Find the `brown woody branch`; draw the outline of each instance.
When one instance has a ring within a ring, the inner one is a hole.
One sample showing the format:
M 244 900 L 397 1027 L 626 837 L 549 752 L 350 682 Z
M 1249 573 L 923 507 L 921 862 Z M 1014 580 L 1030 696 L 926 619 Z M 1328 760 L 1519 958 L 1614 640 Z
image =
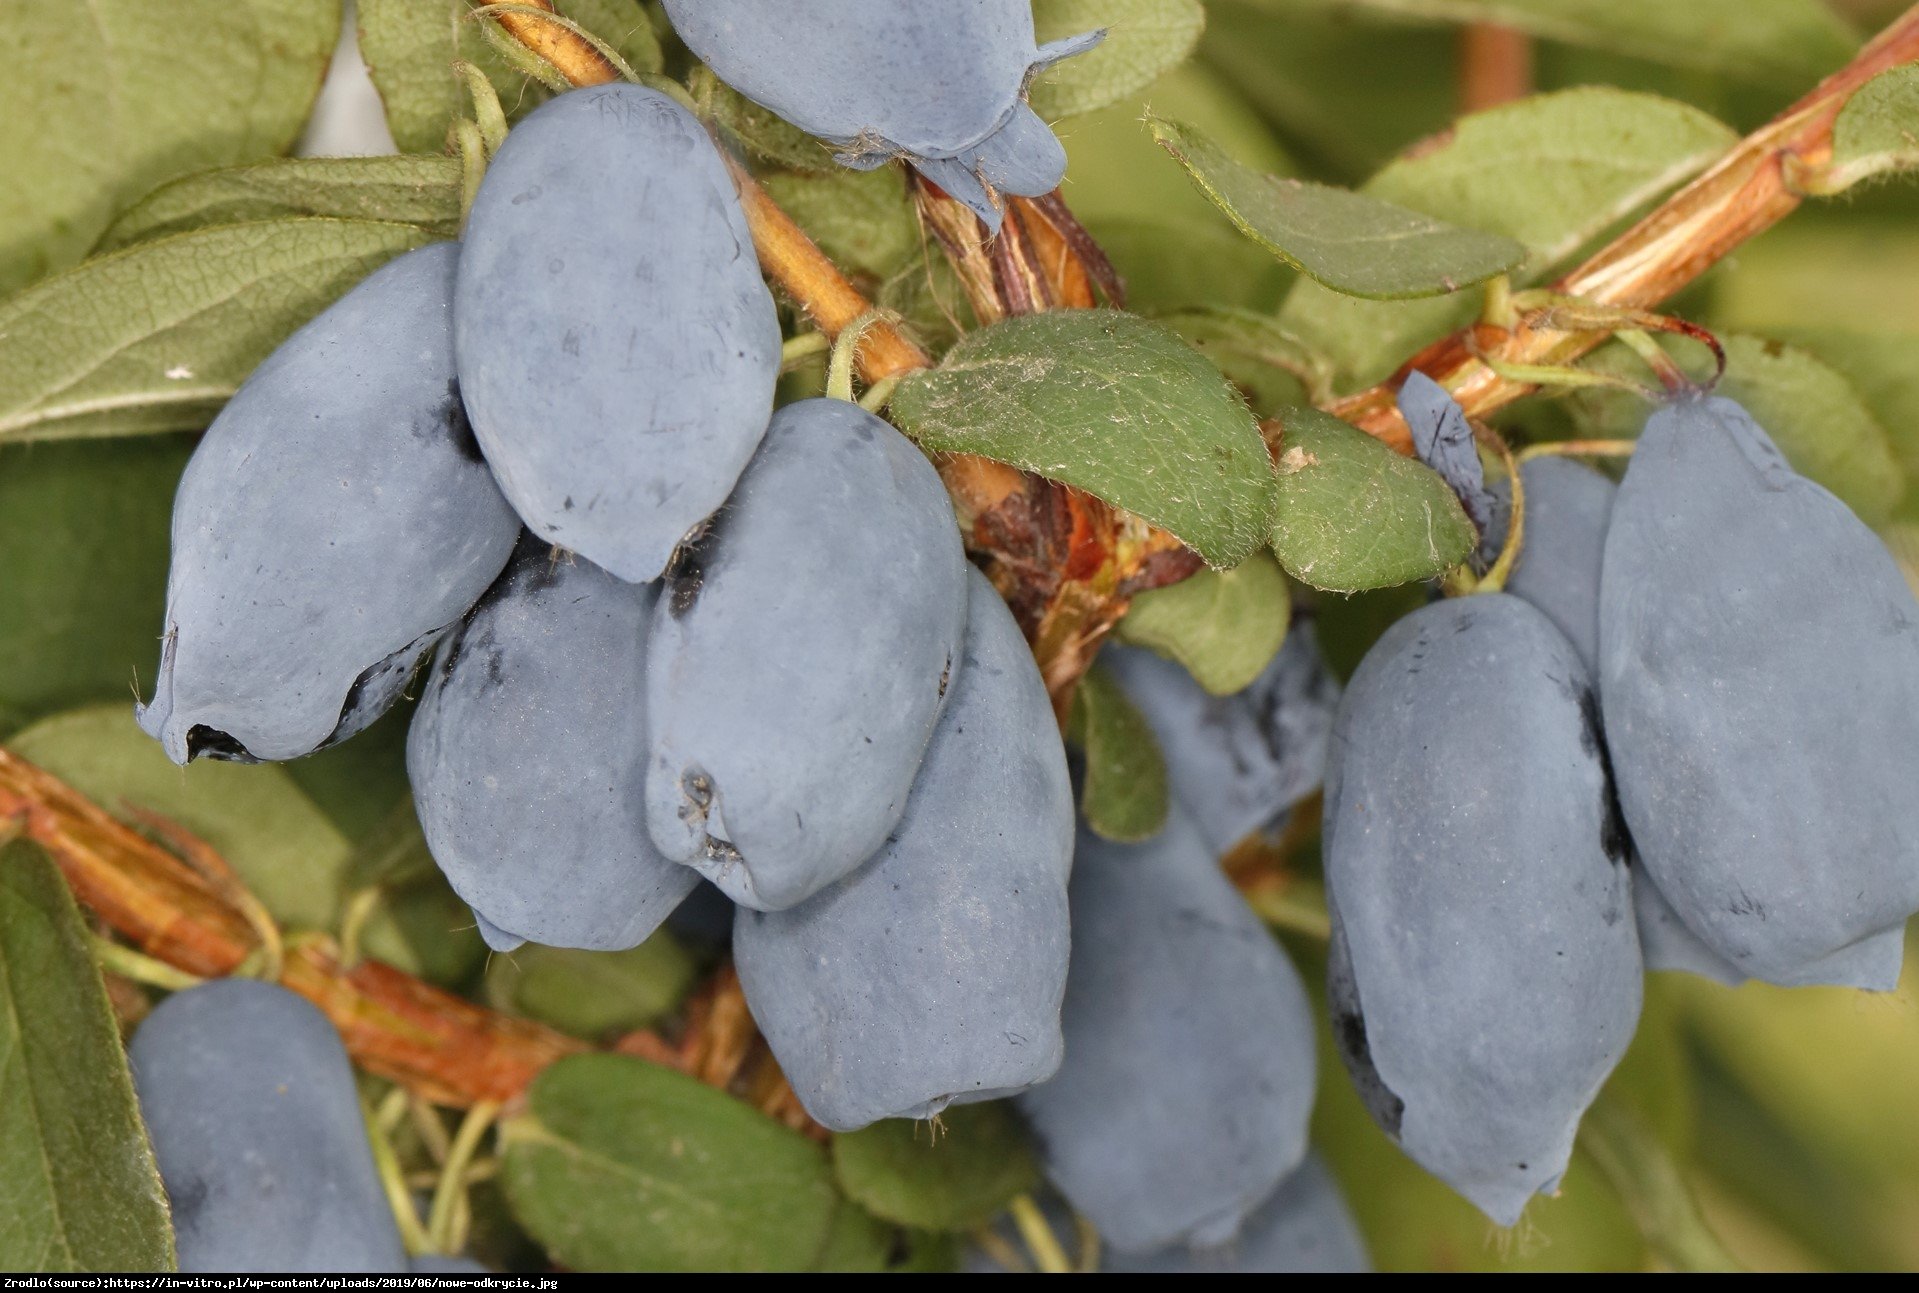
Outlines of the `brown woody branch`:
M 1607 306 L 1646 310 L 1660 305 L 1742 244 L 1790 214 L 1804 198 L 1789 180 L 1793 167 L 1823 163 L 1831 156 L 1833 123 L 1852 94 L 1879 73 L 1919 58 L 1919 6 L 1884 29 L 1854 59 L 1770 123 L 1742 141 L 1719 162 L 1553 286 L 1554 291 Z M 1524 323 L 1510 332 L 1481 325 L 1424 348 L 1383 384 L 1335 402 L 1330 411 L 1408 453 L 1411 437 L 1395 406 L 1394 394 L 1410 370 L 1421 370 L 1447 386 L 1471 417 L 1484 417 L 1538 390 L 1536 385 L 1501 377 L 1473 354 L 1475 347 L 1496 361 L 1525 365 L 1566 365 L 1601 345 L 1608 332 L 1570 332 Z

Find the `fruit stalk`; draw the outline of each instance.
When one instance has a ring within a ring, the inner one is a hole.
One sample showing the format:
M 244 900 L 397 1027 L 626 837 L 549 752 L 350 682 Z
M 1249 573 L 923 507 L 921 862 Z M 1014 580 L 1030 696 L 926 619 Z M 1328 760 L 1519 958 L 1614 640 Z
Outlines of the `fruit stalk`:
M 1805 197 L 1790 179 L 1795 168 L 1819 164 L 1831 156 L 1833 123 L 1851 96 L 1876 75 L 1919 58 L 1919 6 L 1886 27 L 1847 64 L 1765 126 L 1745 138 L 1712 167 L 1548 289 L 1555 293 L 1602 305 L 1642 310 L 1655 308 L 1744 243 L 1791 213 Z M 1426 347 L 1381 384 L 1334 402 L 1327 410 L 1405 452 L 1411 453 L 1410 432 L 1396 407 L 1395 393 L 1409 371 L 1420 370 L 1444 384 L 1470 417 L 1482 418 L 1538 390 L 1536 384 L 1499 375 L 1473 354 L 1475 347 L 1498 363 L 1566 366 L 1606 341 L 1609 332 L 1571 332 L 1523 321 L 1511 331 L 1477 325 Z

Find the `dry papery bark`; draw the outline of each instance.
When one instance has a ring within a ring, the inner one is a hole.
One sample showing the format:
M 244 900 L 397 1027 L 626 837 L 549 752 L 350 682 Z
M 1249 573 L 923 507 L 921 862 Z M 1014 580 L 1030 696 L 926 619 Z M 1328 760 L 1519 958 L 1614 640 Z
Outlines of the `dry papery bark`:
M 950 456 L 940 465 L 970 539 L 1028 628 L 1049 687 L 1061 705 L 1133 594 L 1186 576 L 1199 561 L 1168 535 L 1087 495 L 982 459 Z M 172 847 L 123 823 L 45 771 L 0 750 L 0 822 L 13 821 L 53 857 L 82 906 L 130 947 L 187 974 L 214 978 L 257 964 L 264 936 L 253 904 L 215 854 L 177 829 L 158 830 Z M 1881 32 L 1853 61 L 1553 287 L 1601 306 L 1649 310 L 1798 205 L 1791 169 L 1819 165 L 1830 156 L 1832 123 L 1848 97 L 1875 74 L 1919 56 L 1919 8 Z M 376 961 L 345 964 L 335 939 L 317 932 L 292 939 L 280 967 L 280 982 L 318 1004 L 338 1026 L 357 1064 L 436 1103 L 460 1108 L 486 1100 L 511 1106 L 546 1065 L 591 1047 L 539 1024 L 486 1009 Z M 1109 268 L 1057 196 L 1012 200 L 1003 236 L 989 240 L 975 218 L 924 184 L 916 193 L 924 223 L 958 268 L 977 317 L 1094 305 L 1098 292 L 1119 303 Z M 1429 346 L 1378 387 L 1335 401 L 1330 410 L 1405 452 L 1410 438 L 1392 400 L 1400 380 L 1416 368 L 1449 385 L 1470 416 L 1481 417 L 1537 389 L 1498 374 L 1477 355 L 1519 364 L 1567 364 L 1605 340 L 1605 332 L 1556 331 L 1542 314 L 1509 331 L 1482 325 Z M 823 1136 L 801 1109 L 753 1027 L 735 976 L 725 968 L 695 994 L 677 1037 L 642 1031 L 619 1039 L 611 1049 L 670 1065 L 747 1099 L 789 1125 Z M 734 171 L 759 255 L 770 278 L 830 337 L 871 310 L 869 302 L 737 164 Z M 494 20 L 578 86 L 605 83 L 618 74 L 586 40 L 533 14 L 513 11 Z M 866 381 L 877 382 L 931 362 L 910 338 L 883 320 L 863 336 L 858 360 Z M 1234 877 L 1252 890 L 1272 884 L 1271 867 L 1251 865 Z

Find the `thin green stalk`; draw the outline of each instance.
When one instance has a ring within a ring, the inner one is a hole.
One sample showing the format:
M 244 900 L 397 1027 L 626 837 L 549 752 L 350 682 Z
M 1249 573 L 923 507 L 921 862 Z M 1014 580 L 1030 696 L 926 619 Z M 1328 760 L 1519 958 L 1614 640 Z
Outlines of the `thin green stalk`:
M 1634 1111 L 1618 1097 L 1604 1092 L 1584 1116 L 1577 1143 L 1604 1175 L 1636 1223 L 1651 1250 L 1660 1260 L 1677 1271 L 1729 1272 L 1743 1269 L 1709 1228 L 1679 1168 L 1665 1148 Z
M 454 69 L 466 84 L 473 106 L 476 120 L 489 158 L 497 152 L 506 139 L 508 125 L 497 91 L 482 69 L 471 63 L 461 60 L 454 63 Z
M 460 1204 L 467 1188 L 466 1173 L 483 1137 L 492 1125 L 499 1111 L 499 1104 L 483 1100 L 472 1106 L 465 1115 L 449 1149 L 431 1205 L 427 1227 L 429 1238 L 444 1252 L 454 1251 Z
M 89 932 L 88 937 L 92 952 L 102 968 L 129 980 L 168 991 L 180 991 L 202 984 L 205 980 L 94 933 Z
M 362 1097 L 361 1104 L 368 1137 L 380 1181 L 409 1256 L 417 1256 L 434 1251 L 428 1231 L 421 1224 L 396 1153 L 380 1120 Z
M 1037 1267 L 1043 1273 L 1072 1273 L 1072 1265 L 1041 1210 L 1029 1194 L 1022 1194 L 1011 1200 L 1010 1209 L 1013 1220 Z

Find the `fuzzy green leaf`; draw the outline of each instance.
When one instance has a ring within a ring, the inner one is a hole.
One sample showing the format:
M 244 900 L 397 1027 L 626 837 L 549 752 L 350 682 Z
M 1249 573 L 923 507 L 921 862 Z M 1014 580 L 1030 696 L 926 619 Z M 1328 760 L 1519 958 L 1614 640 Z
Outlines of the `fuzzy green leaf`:
M 139 1114 L 117 1026 L 87 943 L 86 927 L 58 870 L 38 846 L 21 841 L 0 848 L 0 1269 L 17 1272 L 173 1271 L 175 1264 L 168 1206 Z
M 1146 121 L 1156 140 L 1183 166 L 1202 191 L 1248 236 L 1273 254 L 1337 293 L 1370 298 L 1395 299 L 1447 294 L 1516 267 L 1527 258 L 1527 248 L 1510 237 L 1456 226 L 1391 203 L 1335 187 L 1263 174 L 1236 161 L 1194 128 L 1149 115 Z
M 698 965 L 670 932 L 662 927 L 636 947 L 616 952 L 597 952 L 529 944 L 509 956 L 493 957 L 487 966 L 485 996 L 496 1008 L 532 1018 L 579 1037 L 594 1039 L 649 1026 L 677 1007 L 698 976 Z
M 1036 1187 L 1040 1172 L 1023 1130 L 1006 1103 L 995 1102 L 951 1107 L 942 1114 L 938 1123 L 888 1118 L 857 1132 L 835 1136 L 832 1145 L 834 1172 L 841 1187 L 851 1199 L 884 1220 L 921 1229 L 947 1231 L 968 1230 L 988 1223 L 1015 1197 Z
M 1176 584 L 1136 595 L 1116 632 L 1121 641 L 1148 648 L 1183 665 L 1206 690 L 1216 695 L 1229 695 L 1251 684 L 1281 649 L 1290 620 L 1290 593 L 1281 569 L 1269 553 L 1258 553 L 1236 568 L 1224 571 L 1206 570 Z
M 688 79 L 687 87 L 701 113 L 740 141 L 748 151 L 768 160 L 799 171 L 827 175 L 839 175 L 845 171 L 835 163 L 832 147 L 736 92 L 703 65 L 696 67 Z
M 132 200 L 177 175 L 274 156 L 290 148 L 302 129 L 336 39 L 341 12 L 336 0 L 90 0 L 12 0 L 0 30 L 0 174 L 0 295 L 78 262 L 118 211 Z
M 1832 159 L 1820 170 L 1820 192 L 1839 192 L 1872 177 L 1919 167 L 1919 67 L 1908 63 L 1879 74 L 1852 95 L 1834 123 Z
M 1348 592 L 1400 584 L 1437 576 L 1466 559 L 1478 537 L 1454 494 L 1436 473 L 1335 417 L 1303 407 L 1283 414 L 1284 431 L 1278 464 L 1282 504 L 1272 546 L 1285 570 L 1303 583 L 1323 590 Z
M 1198 0 L 1034 0 L 1034 23 L 1037 42 L 1042 44 L 1103 27 L 1107 35 L 1096 48 L 1055 65 L 1037 77 L 1029 92 L 1034 110 L 1050 122 L 1117 103 L 1146 88 L 1163 73 L 1184 61 L 1196 46 L 1205 26 L 1205 12 Z
M 1365 194 L 1452 222 L 1509 235 L 1531 253 L 1518 277 L 1537 280 L 1625 217 L 1707 165 L 1737 139 L 1727 127 L 1686 104 L 1609 87 L 1590 87 L 1534 97 L 1464 118 L 1446 136 L 1388 165 L 1362 188 Z M 1477 293 L 1408 303 L 1357 300 L 1302 281 L 1288 299 L 1279 316 L 1288 328 L 1336 362 L 1342 386 L 1362 385 L 1386 376 L 1411 352 L 1471 319 L 1479 304 Z
M 27 721 L 79 704 L 117 697 L 125 715 L 136 676 L 152 677 L 163 616 L 173 494 L 192 447 L 185 437 L 171 436 L 119 442 L 78 442 L 0 448 L 0 583 L 5 589 L 5 607 L 0 609 L 0 735 Z
M 1163 827 L 1170 806 L 1164 758 L 1148 722 L 1106 670 L 1096 663 L 1082 678 L 1075 693 L 1068 727 L 1069 738 L 1082 750 L 1085 766 L 1079 806 L 1088 826 L 1103 837 L 1125 843 L 1148 839 Z
M 201 429 L 273 348 L 385 260 L 433 240 L 416 226 L 348 220 L 287 219 L 205 229 L 146 242 L 94 259 L 0 304 L 0 442 Z
M 211 226 L 306 216 L 416 225 L 438 238 L 458 238 L 460 223 L 460 164 L 449 156 L 403 155 L 399 156 L 289 159 L 201 173 L 163 185 L 120 216 L 101 239 L 100 250 L 111 251 L 147 240 Z
M 568 1058 L 544 1070 L 531 1088 L 527 1110 L 502 1125 L 504 1183 L 515 1217 L 559 1263 L 580 1271 L 752 1271 L 808 1269 L 825 1247 L 839 1202 L 824 1149 L 738 1100 L 676 1071 L 612 1054 Z
M 1232 566 L 1257 549 L 1271 522 L 1274 494 L 1271 464 L 1254 420 L 1236 394 L 1209 363 L 1169 329 L 1117 310 L 1072 310 L 1010 318 L 967 335 L 934 368 L 908 375 L 894 394 L 891 409 L 901 428 L 928 449 L 984 455 L 1086 490 L 1171 532 L 1216 566 Z

